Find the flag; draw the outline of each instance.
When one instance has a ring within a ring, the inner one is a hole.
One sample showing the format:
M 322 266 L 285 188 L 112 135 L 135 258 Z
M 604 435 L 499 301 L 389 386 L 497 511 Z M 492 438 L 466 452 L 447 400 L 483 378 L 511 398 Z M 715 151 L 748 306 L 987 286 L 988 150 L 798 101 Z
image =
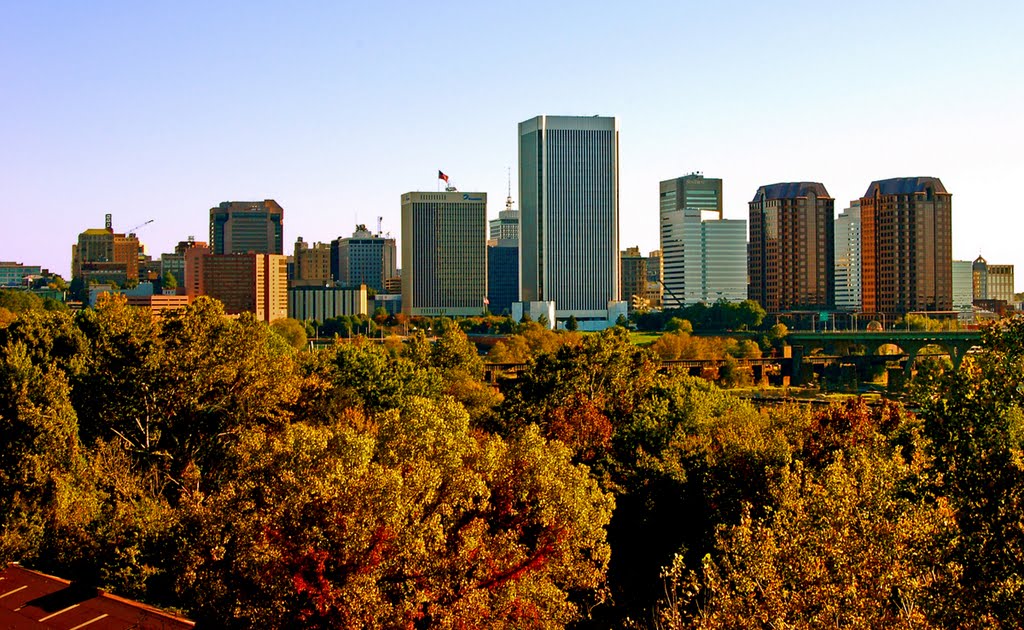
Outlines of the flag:
M 489 300 L 485 295 L 483 299 L 483 304 L 485 305 L 489 305 Z
M 446 174 L 439 170 L 438 173 L 438 179 L 444 180 L 447 184 L 449 182 L 449 178 Z

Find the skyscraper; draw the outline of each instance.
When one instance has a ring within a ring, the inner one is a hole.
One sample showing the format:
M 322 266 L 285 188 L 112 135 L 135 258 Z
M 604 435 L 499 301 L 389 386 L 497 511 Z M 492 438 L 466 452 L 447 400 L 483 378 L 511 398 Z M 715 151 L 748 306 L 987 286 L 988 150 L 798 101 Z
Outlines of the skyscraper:
M 402 195 L 402 309 L 406 315 L 439 316 L 473 316 L 482 313 L 487 292 L 486 211 L 486 192 L 410 192 Z
M 715 213 L 722 219 L 722 179 L 706 178 L 695 173 L 678 178 L 659 182 L 660 245 L 663 256 L 663 279 L 666 289 L 663 299 L 666 308 L 676 308 L 701 301 L 701 226 L 702 212 Z
M 332 240 L 330 254 L 332 274 L 337 282 L 343 286 L 356 286 L 363 284 L 377 293 L 384 293 L 386 280 L 397 276 L 397 253 L 395 239 L 379 234 L 371 233 L 364 224 L 359 224 L 351 237 Z
M 862 249 L 862 299 L 864 312 L 897 315 L 911 312 L 952 311 L 952 281 L 951 197 L 937 177 L 909 177 L 874 181 L 860 200 Z
M 238 202 L 223 202 L 216 207 L 210 209 L 210 245 L 215 255 L 241 253 L 283 254 L 283 209 L 276 201 L 269 199 L 264 201 Z
M 824 310 L 832 307 L 834 286 L 834 201 L 820 182 L 794 182 L 761 186 L 749 204 L 750 238 L 748 253 L 749 298 L 755 300 L 769 313 L 777 313 L 804 310 Z
M 519 124 L 520 222 L 520 276 L 521 298 L 524 302 L 554 302 L 556 317 L 608 321 L 610 308 L 619 303 L 620 289 L 619 262 L 618 125 L 614 117 L 582 117 L 538 116 Z
M 630 247 L 620 253 L 621 275 L 621 295 L 620 300 L 626 302 L 630 310 L 640 306 L 649 307 L 647 294 L 648 259 L 641 255 L 639 247 Z
M 701 302 L 715 302 L 719 300 L 741 301 L 747 298 L 746 259 L 747 236 L 745 220 L 724 220 L 722 200 L 722 179 L 706 178 L 700 173 L 691 174 L 659 183 L 660 242 L 663 259 L 664 304 L 668 309 Z
M 834 226 L 835 280 L 835 306 L 839 311 L 858 312 L 861 308 L 861 221 L 859 200 L 855 200 L 836 218 Z

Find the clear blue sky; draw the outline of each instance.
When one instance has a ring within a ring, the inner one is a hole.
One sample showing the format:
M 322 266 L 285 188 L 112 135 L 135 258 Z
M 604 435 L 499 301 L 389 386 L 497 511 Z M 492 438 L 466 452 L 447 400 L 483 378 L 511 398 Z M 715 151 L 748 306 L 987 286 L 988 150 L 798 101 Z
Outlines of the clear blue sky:
M 492 217 L 504 204 L 508 166 L 516 183 L 516 123 L 538 114 L 613 115 L 620 117 L 621 246 L 658 247 L 657 182 L 696 170 L 724 180 L 726 217 L 746 218 L 748 202 L 760 184 L 799 180 L 822 181 L 836 199 L 837 212 L 863 193 L 873 178 L 938 175 L 953 195 L 954 258 L 1017 264 L 1017 290 L 1024 286 L 1020 185 L 1024 184 L 1024 2 L 529 2 L 234 2 L 75 2 L 10 0 L 0 3 L 0 188 L 2 194 L 0 259 L 39 264 L 68 275 L 71 245 L 81 230 L 101 226 L 108 211 L 121 231 L 155 218 L 138 234 L 154 258 L 191 234 L 206 241 L 209 208 L 222 201 L 274 198 L 285 207 L 285 240 L 327 241 L 383 216 L 385 229 L 399 236 L 400 193 L 434 189 L 439 168 L 462 190 L 487 191 Z

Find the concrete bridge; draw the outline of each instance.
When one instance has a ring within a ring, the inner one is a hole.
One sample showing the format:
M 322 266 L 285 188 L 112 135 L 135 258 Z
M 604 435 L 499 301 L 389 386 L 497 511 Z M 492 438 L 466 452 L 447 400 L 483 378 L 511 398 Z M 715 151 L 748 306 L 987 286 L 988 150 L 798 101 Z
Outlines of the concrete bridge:
M 920 332 L 885 331 L 881 332 L 838 332 L 790 333 L 786 339 L 790 346 L 791 356 L 736 359 L 737 367 L 750 367 L 756 382 L 769 373 L 789 377 L 794 386 L 804 380 L 804 367 L 820 372 L 826 365 L 854 363 L 862 367 L 883 365 L 891 361 L 902 361 L 907 378 L 912 374 L 914 363 L 921 350 L 927 347 L 936 347 L 951 358 L 954 367 L 958 369 L 966 352 L 980 344 L 981 332 L 975 331 Z M 720 368 L 724 363 L 724 359 L 697 359 L 689 360 L 661 361 L 662 369 L 686 370 L 693 375 L 700 375 L 705 368 Z M 526 364 L 485 364 L 485 378 L 492 383 L 500 376 L 513 377 L 527 368 Z M 880 347 L 894 345 L 900 353 L 883 355 L 878 354 Z
M 949 355 L 955 368 L 959 368 L 964 355 L 972 348 L 979 346 L 981 338 L 980 331 L 949 331 L 935 332 L 907 331 L 861 332 L 840 332 L 790 333 L 786 338 L 786 342 L 793 347 L 794 362 L 797 360 L 797 348 L 802 350 L 802 356 L 808 356 L 819 350 L 829 355 L 842 356 L 851 354 L 850 350 L 859 346 L 865 355 L 876 355 L 882 346 L 892 345 L 908 356 L 907 371 L 911 370 L 914 361 L 921 350 L 926 347 L 933 346 L 941 349 Z

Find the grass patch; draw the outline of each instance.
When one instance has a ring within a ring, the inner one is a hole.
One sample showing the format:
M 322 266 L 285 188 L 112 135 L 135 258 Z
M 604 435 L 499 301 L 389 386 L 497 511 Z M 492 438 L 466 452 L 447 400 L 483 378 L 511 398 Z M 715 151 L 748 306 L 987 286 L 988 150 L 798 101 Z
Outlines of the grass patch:
M 630 341 L 635 345 L 642 347 L 646 347 L 651 345 L 663 334 L 659 332 L 630 332 Z

